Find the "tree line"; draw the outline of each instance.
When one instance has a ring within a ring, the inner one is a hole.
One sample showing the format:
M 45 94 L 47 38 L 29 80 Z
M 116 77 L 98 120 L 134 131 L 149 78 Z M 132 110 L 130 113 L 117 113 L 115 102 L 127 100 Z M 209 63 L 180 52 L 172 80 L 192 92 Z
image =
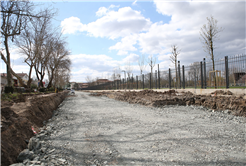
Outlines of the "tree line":
M 55 9 L 51 8 L 46 8 L 36 12 L 34 3 L 29 1 L 12 0 L 14 1 L 1 1 L 1 35 L 4 40 L 3 44 L 5 48 L 1 48 L 1 58 L 6 65 L 7 77 L 7 86 L 12 88 L 12 75 L 18 79 L 20 86 L 30 88 L 32 80 L 31 75 L 34 71 L 39 83 L 39 87 L 43 87 L 43 80 L 47 73 L 48 77 L 48 88 L 63 85 L 69 81 L 71 62 L 69 55 L 68 45 L 59 28 L 54 28 L 52 25 L 52 20 L 57 13 Z M 24 61 L 29 67 L 29 72 L 28 74 L 29 78 L 27 83 L 24 83 L 22 79 L 15 73 L 11 67 L 11 61 L 10 44 L 19 48 L 19 53 L 23 55 Z

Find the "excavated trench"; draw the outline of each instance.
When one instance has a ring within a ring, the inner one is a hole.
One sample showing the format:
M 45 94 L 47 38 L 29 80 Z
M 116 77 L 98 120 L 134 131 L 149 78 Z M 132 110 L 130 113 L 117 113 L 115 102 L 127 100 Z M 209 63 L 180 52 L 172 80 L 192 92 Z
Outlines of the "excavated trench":
M 11 102 L 2 102 L 1 105 L 1 166 L 9 165 L 16 162 L 17 157 L 20 152 L 27 147 L 28 140 L 34 135 L 34 131 L 38 132 L 39 128 L 43 126 L 43 122 L 51 118 L 54 111 L 58 106 L 66 97 L 68 92 L 61 92 L 57 93 L 38 95 L 29 95 L 23 96 L 22 100 L 15 100 Z

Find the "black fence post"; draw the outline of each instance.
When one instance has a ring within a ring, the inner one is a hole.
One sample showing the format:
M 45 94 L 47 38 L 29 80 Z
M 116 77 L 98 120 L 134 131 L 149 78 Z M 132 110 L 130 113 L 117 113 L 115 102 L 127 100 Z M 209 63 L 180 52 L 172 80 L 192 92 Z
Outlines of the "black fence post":
M 185 70 L 184 65 L 182 65 L 182 69 L 183 79 L 183 89 L 185 89 Z
M 160 76 L 159 63 L 158 66 L 158 87 L 160 90 Z
M 130 89 L 133 89 L 133 84 L 134 80 L 133 77 L 133 73 L 132 75 L 132 88 Z
M 125 86 L 125 79 L 123 77 L 123 87 L 122 85 L 123 89 L 125 89 L 124 84 Z
M 129 82 L 128 84 L 129 76 L 127 76 L 126 81 L 126 89 L 128 89 L 128 86 Z
M 136 87 L 138 90 L 138 76 L 136 76 L 136 81 L 137 87 Z
M 150 78 L 149 85 L 150 83 L 149 89 L 151 89 L 151 74 L 153 73 L 149 73 Z
M 225 56 L 225 68 L 226 82 L 226 89 L 230 88 L 229 87 L 229 74 L 228 61 L 228 56 Z
M 157 70 L 155 70 L 155 86 L 157 90 Z
M 120 89 L 122 89 L 121 86 L 121 78 L 120 81 Z
M 203 68 L 202 61 L 200 62 L 201 76 L 201 89 L 203 89 Z
M 126 89 L 128 89 L 128 83 L 129 77 L 127 77 L 126 84 Z
M 207 86 L 206 77 L 206 62 L 204 57 L 203 62 L 204 60 L 203 64 L 204 62 L 204 88 L 205 90 Z
M 196 70 L 194 70 L 194 74 L 195 82 L 195 90 L 197 88 L 196 81 Z
M 171 89 L 171 69 L 169 67 L 169 89 Z
M 142 74 L 142 87 L 144 90 L 144 74 Z
M 181 78 L 180 65 L 180 61 L 178 61 L 178 70 L 179 84 L 179 89 L 181 89 Z

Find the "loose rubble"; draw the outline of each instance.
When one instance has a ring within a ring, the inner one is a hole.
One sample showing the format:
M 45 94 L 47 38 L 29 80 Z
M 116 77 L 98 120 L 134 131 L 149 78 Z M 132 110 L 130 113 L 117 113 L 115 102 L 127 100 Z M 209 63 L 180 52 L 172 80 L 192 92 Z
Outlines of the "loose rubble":
M 25 149 L 18 155 L 17 160 L 19 163 L 12 164 L 11 166 L 55 166 L 70 165 L 66 158 L 67 158 L 66 154 L 61 152 L 63 151 L 61 150 L 65 145 L 61 146 L 59 149 L 55 147 L 52 146 L 52 135 L 56 134 L 58 126 L 54 126 L 51 122 L 56 119 L 55 118 L 58 115 L 59 109 L 54 112 L 53 117 L 53 118 L 52 118 L 48 120 L 48 124 L 40 129 L 40 131 L 28 141 L 27 149 Z
M 185 101 L 183 106 L 169 104 L 156 107 L 152 107 L 154 102 L 150 102 L 146 107 L 139 104 L 130 104 L 126 102 L 120 102 L 100 95 L 100 93 L 91 95 L 100 97 L 90 97 L 88 93 L 77 92 L 75 97 L 71 97 L 66 99 L 53 114 L 52 118 L 45 122 L 43 127 L 29 140 L 26 149 L 19 154 L 18 159 L 19 163 L 12 164 L 11 166 L 47 166 L 70 165 L 89 165 L 93 166 L 114 165 L 245 165 L 245 130 L 241 127 L 245 126 L 246 121 L 245 117 L 235 116 L 228 110 L 219 111 L 198 105 L 187 105 Z M 176 96 L 180 96 L 173 91 L 165 94 Z M 137 101 L 148 100 L 144 97 L 142 100 L 136 99 L 137 94 L 133 100 Z M 116 93 L 107 93 L 106 95 L 112 97 Z M 144 95 L 151 96 L 151 92 L 144 92 Z M 125 99 L 130 101 L 128 96 L 124 94 Z M 179 100 L 174 98 L 172 101 Z
M 196 95 L 190 92 L 185 92 L 179 93 L 175 90 L 171 90 L 163 92 L 158 92 L 151 90 L 144 90 L 139 92 L 135 91 L 129 91 L 105 92 L 101 92 L 91 93 L 92 96 L 99 96 L 103 95 L 117 100 L 130 102 L 128 103 L 141 104 L 147 106 L 162 107 L 168 105 L 182 105 L 180 106 L 190 105 L 203 106 L 209 109 L 217 111 L 226 111 L 236 116 L 242 116 L 246 117 L 246 100 L 244 99 L 245 95 L 237 96 L 233 95 L 233 93 L 229 91 L 225 92 L 221 90 L 216 90 L 218 91 L 213 92 L 209 95 Z

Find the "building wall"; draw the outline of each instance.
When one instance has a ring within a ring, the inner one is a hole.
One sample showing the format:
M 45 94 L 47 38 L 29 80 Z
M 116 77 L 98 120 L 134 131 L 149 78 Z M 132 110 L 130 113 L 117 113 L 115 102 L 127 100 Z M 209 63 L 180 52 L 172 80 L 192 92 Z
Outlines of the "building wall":
M 1 77 L 1 84 L 7 85 L 7 78 L 2 76 Z

